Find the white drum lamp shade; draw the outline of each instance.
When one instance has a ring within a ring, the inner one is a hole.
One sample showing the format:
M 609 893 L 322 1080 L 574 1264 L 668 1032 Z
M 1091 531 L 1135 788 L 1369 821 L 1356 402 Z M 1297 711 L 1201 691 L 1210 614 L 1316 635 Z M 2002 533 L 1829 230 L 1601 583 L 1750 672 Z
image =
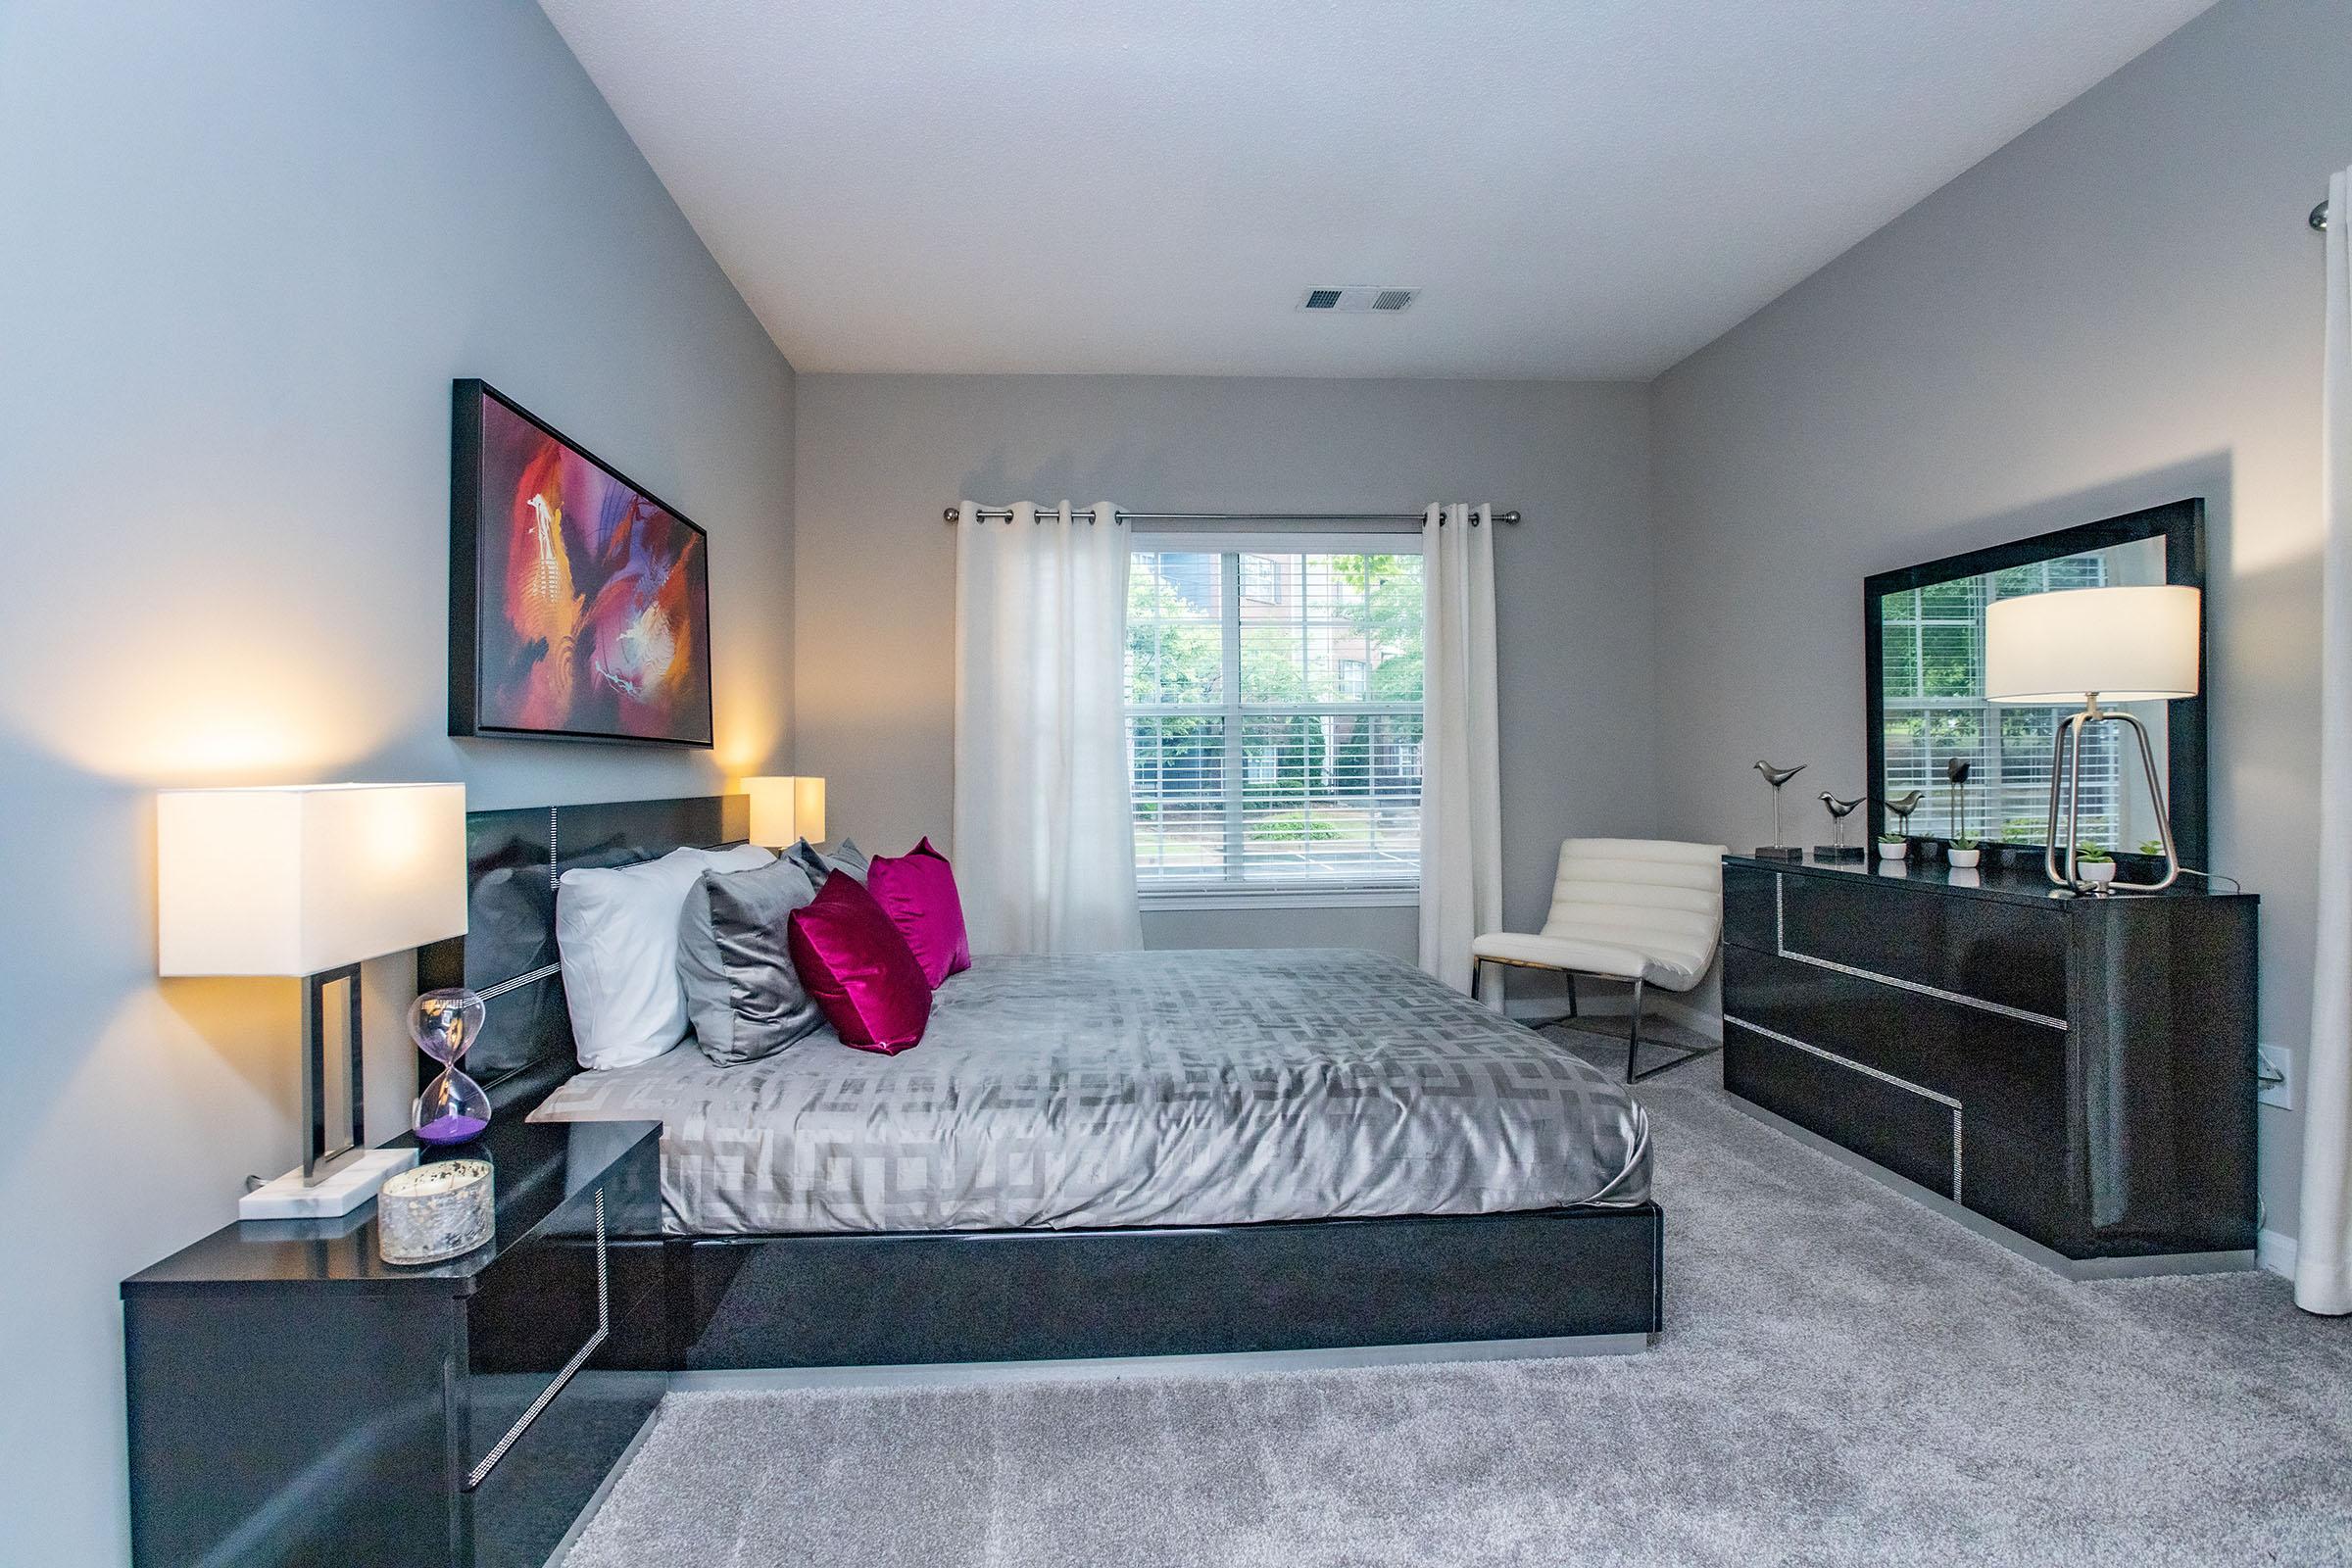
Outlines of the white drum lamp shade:
M 2111 703 L 2187 698 L 2198 694 L 2200 590 L 2184 586 L 2125 586 L 2054 592 L 1998 600 L 1987 608 L 1985 622 L 1985 696 L 1993 703 L 2078 706 L 2090 694 Z
M 158 796 L 159 973 L 165 976 L 227 975 L 307 976 L 465 933 L 467 924 L 465 789 L 459 784 L 334 785 L 167 791 Z
M 824 778 L 808 776 L 762 776 L 744 779 L 743 792 L 750 798 L 750 843 L 770 848 L 782 848 L 802 839 L 820 844 L 826 837 Z

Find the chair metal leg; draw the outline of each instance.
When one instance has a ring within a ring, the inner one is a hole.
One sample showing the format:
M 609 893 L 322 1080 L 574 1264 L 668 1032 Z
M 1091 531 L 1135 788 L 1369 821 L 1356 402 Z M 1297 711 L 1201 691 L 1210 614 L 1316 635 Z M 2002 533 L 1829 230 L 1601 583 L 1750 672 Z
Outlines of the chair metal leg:
M 1636 1065 L 1641 1040 L 1641 1028 L 1645 988 L 1643 979 L 1636 978 L 1633 982 L 1632 1001 L 1629 1023 L 1626 1080 L 1629 1084 L 1638 1080 Z
M 1656 1043 L 1654 1048 L 1671 1054 L 1669 1060 L 1646 1070 L 1639 1069 L 1638 1058 L 1642 1042 L 1642 1030 L 1645 1014 L 1646 981 L 1637 978 L 1632 980 L 1633 994 L 1629 1021 L 1625 1082 L 1637 1083 L 1721 1050 L 1720 1046 L 1690 1047 Z M 1498 982 L 1503 972 L 1513 967 L 1551 969 L 1549 965 L 1519 963 L 1514 960 L 1484 960 L 1473 957 L 1472 995 L 1477 998 L 1484 974 L 1491 969 Z M 1579 1018 L 1578 971 L 1556 968 L 1567 986 L 1568 1019 Z M 1584 977 L 1616 981 L 1625 977 L 1588 974 Z M 1498 995 L 1494 1005 L 1504 1011 Z
M 1646 1070 L 1637 1070 L 1636 1060 L 1641 1045 L 1641 1029 L 1643 1013 L 1644 982 L 1635 979 L 1628 1049 L 1626 1083 L 1638 1083 L 1720 1051 L 1720 1045 L 1695 1048 L 1674 1045 L 1663 1045 L 1658 1048 L 1673 1054 L 1670 1059 Z

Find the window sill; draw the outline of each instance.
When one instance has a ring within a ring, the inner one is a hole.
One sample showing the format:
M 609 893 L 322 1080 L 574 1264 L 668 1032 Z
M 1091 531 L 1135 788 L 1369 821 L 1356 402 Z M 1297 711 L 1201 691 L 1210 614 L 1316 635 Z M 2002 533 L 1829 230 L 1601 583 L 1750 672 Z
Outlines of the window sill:
M 1145 913 L 1200 910 L 1416 907 L 1421 900 L 1417 887 L 1371 888 L 1323 888 L 1280 885 L 1251 889 L 1221 887 L 1191 890 L 1159 890 L 1140 894 L 1140 906 Z

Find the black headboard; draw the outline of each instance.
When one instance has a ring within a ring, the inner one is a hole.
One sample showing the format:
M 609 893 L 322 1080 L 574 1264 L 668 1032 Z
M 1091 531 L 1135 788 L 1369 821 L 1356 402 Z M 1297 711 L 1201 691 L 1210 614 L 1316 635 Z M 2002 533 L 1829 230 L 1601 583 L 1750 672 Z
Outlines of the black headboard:
M 557 880 L 568 869 L 625 864 L 655 858 L 682 846 L 711 848 L 740 843 L 749 835 L 749 798 L 731 795 L 468 812 L 467 820 L 468 934 L 419 950 L 418 976 L 422 989 L 464 985 L 481 994 L 488 1004 L 487 1027 L 462 1062 L 501 1110 L 526 1108 L 575 1070 L 575 1051 L 563 987 L 554 923 Z M 420 1075 L 436 1073 L 440 1065 L 420 1056 Z

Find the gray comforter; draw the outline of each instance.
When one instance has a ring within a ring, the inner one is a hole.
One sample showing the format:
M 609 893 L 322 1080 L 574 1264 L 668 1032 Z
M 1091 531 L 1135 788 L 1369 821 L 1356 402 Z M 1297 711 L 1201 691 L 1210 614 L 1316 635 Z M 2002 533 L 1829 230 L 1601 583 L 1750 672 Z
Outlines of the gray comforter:
M 640 1066 L 577 1074 L 532 1112 L 532 1120 L 662 1120 L 665 1225 L 676 1234 L 717 1234 L 1183 1225 L 1526 1209 L 1586 1202 L 1636 1203 L 1647 1197 L 1647 1141 L 1641 1111 L 1620 1084 L 1539 1036 L 1397 961 L 1370 953 L 1320 951 L 1141 952 L 1054 957 L 989 957 L 944 984 L 924 1042 L 896 1057 L 853 1051 L 824 1031 L 760 1062 L 716 1068 L 691 1043 Z

